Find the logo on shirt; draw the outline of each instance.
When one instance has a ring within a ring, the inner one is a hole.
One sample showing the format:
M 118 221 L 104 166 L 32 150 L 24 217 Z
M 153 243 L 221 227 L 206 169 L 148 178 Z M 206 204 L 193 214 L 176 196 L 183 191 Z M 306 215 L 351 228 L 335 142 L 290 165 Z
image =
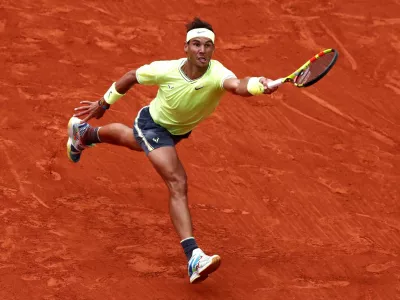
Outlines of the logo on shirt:
M 175 88 L 173 87 L 175 86 L 169 85 L 171 84 L 168 84 L 168 88 L 171 89 Z
M 199 90 L 203 88 L 205 86 L 199 86 L 195 87 L 195 90 Z

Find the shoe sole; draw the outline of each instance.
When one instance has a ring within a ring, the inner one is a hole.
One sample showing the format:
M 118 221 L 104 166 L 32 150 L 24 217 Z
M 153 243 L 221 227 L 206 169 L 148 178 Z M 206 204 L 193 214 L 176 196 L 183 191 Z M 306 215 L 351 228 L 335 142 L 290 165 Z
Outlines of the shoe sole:
M 67 155 L 70 161 L 71 160 L 73 162 L 75 162 L 70 155 L 71 151 L 71 148 L 72 142 L 70 138 L 68 138 L 67 145 Z
M 213 255 L 210 264 L 206 265 L 199 273 L 200 276 L 192 281 L 191 283 L 194 284 L 200 283 L 201 282 L 208 278 L 208 275 L 214 272 L 219 268 L 221 263 L 221 259 L 220 256 L 216 255 Z
M 68 133 L 67 150 L 67 155 L 70 160 L 75 163 L 79 161 L 75 161 L 71 158 L 70 154 L 71 152 L 71 148 L 73 136 L 73 125 L 79 123 L 81 120 L 79 118 L 75 117 L 71 117 L 68 124 Z

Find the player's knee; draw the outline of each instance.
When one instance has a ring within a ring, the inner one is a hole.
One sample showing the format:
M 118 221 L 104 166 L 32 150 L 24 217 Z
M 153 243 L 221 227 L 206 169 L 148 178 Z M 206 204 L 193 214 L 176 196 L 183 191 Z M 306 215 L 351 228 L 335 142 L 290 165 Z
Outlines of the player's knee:
M 186 174 L 171 174 L 171 175 L 168 181 L 171 193 L 175 195 L 186 195 L 187 191 L 187 178 Z

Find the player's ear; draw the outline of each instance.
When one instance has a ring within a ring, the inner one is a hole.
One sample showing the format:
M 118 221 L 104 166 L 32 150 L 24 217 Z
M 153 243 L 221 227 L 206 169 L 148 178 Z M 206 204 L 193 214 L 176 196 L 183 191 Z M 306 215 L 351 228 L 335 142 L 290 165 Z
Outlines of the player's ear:
M 189 43 L 187 42 L 185 42 L 184 46 L 184 50 L 187 55 Z

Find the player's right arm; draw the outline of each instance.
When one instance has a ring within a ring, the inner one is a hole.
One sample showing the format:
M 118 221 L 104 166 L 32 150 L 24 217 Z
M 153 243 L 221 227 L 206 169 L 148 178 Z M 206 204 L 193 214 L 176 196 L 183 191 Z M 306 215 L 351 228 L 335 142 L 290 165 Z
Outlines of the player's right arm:
M 131 70 L 125 74 L 119 79 L 115 82 L 101 99 L 97 101 L 81 101 L 80 103 L 85 105 L 75 108 L 75 112 L 74 116 L 77 117 L 85 115 L 87 116 L 81 122 L 86 122 L 94 117 L 98 119 L 102 117 L 107 109 L 109 109 L 112 99 L 117 99 L 123 95 L 131 89 L 134 85 L 138 83 L 136 75 L 136 70 Z M 111 101 L 106 101 L 110 99 Z
M 116 91 L 120 94 L 126 94 L 134 85 L 138 83 L 138 81 L 136 75 L 136 69 L 130 71 L 125 74 L 117 81 L 115 85 Z
M 168 61 L 156 61 L 152 63 L 144 65 L 137 69 L 132 70 L 128 72 L 115 82 L 111 86 L 100 100 L 92 102 L 93 101 L 81 101 L 80 103 L 85 105 L 75 108 L 76 113 L 73 115 L 77 117 L 87 115 L 81 122 L 86 122 L 94 117 L 98 119 L 102 117 L 107 109 L 120 98 L 124 95 L 136 84 L 140 84 L 151 85 L 158 84 L 159 79 L 168 67 L 170 65 Z

